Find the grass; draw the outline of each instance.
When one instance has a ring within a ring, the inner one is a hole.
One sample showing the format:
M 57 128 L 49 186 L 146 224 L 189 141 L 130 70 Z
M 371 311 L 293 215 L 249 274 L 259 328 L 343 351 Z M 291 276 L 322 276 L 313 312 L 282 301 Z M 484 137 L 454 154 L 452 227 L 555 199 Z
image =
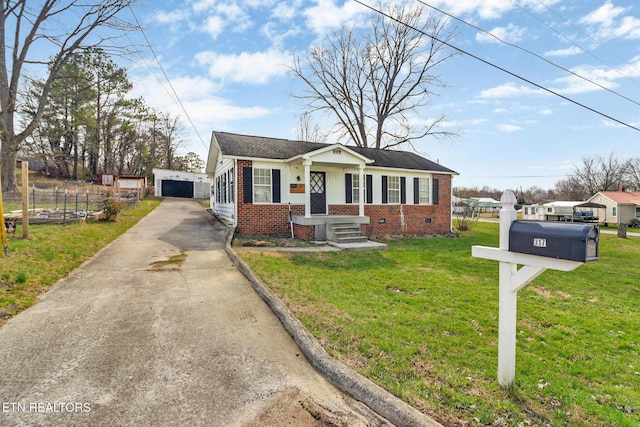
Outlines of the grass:
M 9 256 L 0 255 L 0 325 L 9 316 L 29 307 L 37 302 L 37 297 L 92 256 L 100 249 L 118 237 L 145 216 L 159 204 L 159 200 L 147 199 L 131 209 L 125 211 L 113 222 L 77 223 L 64 226 L 60 225 L 29 225 L 29 239 L 25 240 L 18 237 L 9 238 Z M 22 231 L 19 225 L 15 236 L 20 236 Z
M 354 368 L 375 382 L 446 425 L 640 426 L 640 272 L 637 263 L 640 258 L 640 240 L 601 236 L 599 261 L 586 264 L 569 273 L 548 271 L 519 292 L 516 384 L 511 390 L 503 390 L 497 382 L 498 290 L 498 263 L 470 257 L 472 245 L 498 246 L 498 224 L 478 223 L 471 232 L 457 238 L 403 239 L 392 241 L 387 252 L 297 254 L 237 250 L 269 287 L 281 297 L 333 357 Z

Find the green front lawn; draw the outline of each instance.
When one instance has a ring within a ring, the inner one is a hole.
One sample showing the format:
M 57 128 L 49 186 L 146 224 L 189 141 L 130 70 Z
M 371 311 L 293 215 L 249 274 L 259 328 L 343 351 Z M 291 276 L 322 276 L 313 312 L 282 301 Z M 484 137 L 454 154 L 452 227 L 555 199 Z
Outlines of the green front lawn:
M 614 236 L 601 236 L 599 261 L 586 264 L 569 273 L 548 271 L 519 292 L 516 384 L 512 390 L 503 390 L 497 382 L 498 290 L 498 262 L 471 258 L 471 245 L 498 246 L 498 224 L 480 223 L 470 232 L 458 238 L 401 239 L 390 243 L 388 252 L 331 252 L 298 254 L 237 250 L 259 276 L 292 310 L 333 357 L 354 368 L 375 382 L 446 425 L 563 426 L 639 426 L 640 420 L 640 239 L 619 239 Z

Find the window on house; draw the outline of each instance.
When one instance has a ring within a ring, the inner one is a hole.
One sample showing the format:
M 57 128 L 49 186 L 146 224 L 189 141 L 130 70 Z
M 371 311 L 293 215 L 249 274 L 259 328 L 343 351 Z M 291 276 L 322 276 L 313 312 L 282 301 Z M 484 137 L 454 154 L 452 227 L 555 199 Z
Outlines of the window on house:
M 400 177 L 394 176 L 388 176 L 388 203 L 393 203 L 400 204 Z
M 253 168 L 253 199 L 254 203 L 271 203 L 271 169 L 263 169 Z
M 419 190 L 419 203 L 422 204 L 429 204 L 430 202 L 430 188 L 429 181 L 431 181 L 427 178 L 419 178 L 418 182 Z
M 225 173 L 226 174 L 222 175 L 222 203 L 227 203 L 227 194 L 228 196 L 227 189 L 227 174 Z
M 233 169 L 228 170 L 228 202 L 233 204 L 234 200 L 234 192 L 233 173 Z
M 524 214 L 527 215 L 529 214 L 529 210 L 528 207 L 525 207 L 524 210 Z
M 640 219 L 640 207 L 636 207 L 636 218 Z
M 617 216 L 617 207 L 612 207 L 612 216 L 615 217 Z
M 547 210 L 548 213 L 552 213 L 553 211 L 554 210 L 550 207 L 548 207 Z
M 358 174 L 353 174 L 352 177 L 352 202 L 356 204 L 359 203 L 360 189 L 360 182 L 359 178 L 360 178 Z

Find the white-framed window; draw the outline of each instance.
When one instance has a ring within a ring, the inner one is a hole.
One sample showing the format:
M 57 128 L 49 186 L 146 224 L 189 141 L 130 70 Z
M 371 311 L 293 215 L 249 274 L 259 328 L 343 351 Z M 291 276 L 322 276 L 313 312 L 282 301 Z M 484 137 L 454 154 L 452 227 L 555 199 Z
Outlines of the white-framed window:
M 430 178 L 418 178 L 418 184 L 419 204 L 427 204 L 431 203 L 430 196 Z
M 271 187 L 271 169 L 265 169 L 253 168 L 253 203 L 271 203 L 271 196 L 272 192 Z
M 222 203 L 226 203 L 225 204 L 228 202 L 228 198 L 227 185 L 228 184 L 227 179 L 227 175 L 226 173 L 222 175 L 222 187 L 221 191 L 222 195 Z
M 234 183 L 233 181 L 234 177 L 233 168 L 228 171 L 228 202 L 233 204 L 234 200 Z
M 617 216 L 617 207 L 612 207 L 612 216 L 615 217 Z
M 360 191 L 360 178 L 359 174 L 353 174 L 352 177 L 352 202 L 355 204 L 359 203 Z
M 400 204 L 400 176 L 388 176 L 388 203 L 393 204 Z

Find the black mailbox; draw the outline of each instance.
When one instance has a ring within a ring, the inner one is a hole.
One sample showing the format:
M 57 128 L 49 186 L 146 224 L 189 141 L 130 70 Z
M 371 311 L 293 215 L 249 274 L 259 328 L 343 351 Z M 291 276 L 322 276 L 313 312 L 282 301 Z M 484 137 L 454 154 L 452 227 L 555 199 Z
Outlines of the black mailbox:
M 539 221 L 514 221 L 511 226 L 509 234 L 509 251 L 555 258 L 582 262 L 597 261 L 598 257 L 599 230 L 596 224 L 547 222 Z

